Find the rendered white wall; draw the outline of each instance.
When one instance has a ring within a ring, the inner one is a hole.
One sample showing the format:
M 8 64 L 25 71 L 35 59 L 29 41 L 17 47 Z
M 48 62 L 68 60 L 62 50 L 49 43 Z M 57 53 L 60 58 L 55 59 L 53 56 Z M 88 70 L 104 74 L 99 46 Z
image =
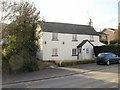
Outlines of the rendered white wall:
M 93 59 L 93 46 L 88 42 L 87 42 L 83 45 L 82 50 L 82 60 Z M 87 47 L 89 49 L 89 53 L 86 53 L 86 51 Z M 83 50 L 84 48 L 85 50 Z
M 79 41 L 75 42 L 75 40 L 73 43 L 72 38 L 72 34 L 68 34 L 58 33 L 58 41 L 52 41 L 52 33 L 48 32 L 43 32 L 42 46 L 43 60 L 77 60 L 77 56 L 72 56 L 72 49 L 77 47 L 82 41 L 87 39 L 90 40 L 90 35 L 77 35 L 77 40 Z M 58 56 L 56 57 L 52 57 L 52 48 L 57 48 L 58 50 Z M 94 36 L 94 40 L 93 44 L 96 45 L 94 44 L 99 44 L 99 36 Z M 46 41 L 46 45 L 45 43 Z M 64 41 L 64 45 L 63 43 Z

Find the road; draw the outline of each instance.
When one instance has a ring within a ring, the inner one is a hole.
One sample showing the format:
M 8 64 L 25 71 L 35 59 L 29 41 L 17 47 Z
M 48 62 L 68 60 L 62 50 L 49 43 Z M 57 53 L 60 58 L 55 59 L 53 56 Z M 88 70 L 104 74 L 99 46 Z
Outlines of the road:
M 113 64 L 109 66 L 103 65 L 93 65 L 95 66 L 90 65 L 86 68 L 85 72 L 81 73 L 77 73 L 72 75 L 70 75 L 54 78 L 42 80 L 26 82 L 11 84 L 3 85 L 3 88 L 118 88 L 118 64 Z M 74 69 L 72 68 L 64 67 L 60 69 L 76 70 L 76 71 L 80 69 L 74 68 Z M 97 70 L 93 70 L 92 68 L 93 67 Z M 83 67 L 82 69 L 84 69 Z M 88 69 L 90 70 L 87 70 Z

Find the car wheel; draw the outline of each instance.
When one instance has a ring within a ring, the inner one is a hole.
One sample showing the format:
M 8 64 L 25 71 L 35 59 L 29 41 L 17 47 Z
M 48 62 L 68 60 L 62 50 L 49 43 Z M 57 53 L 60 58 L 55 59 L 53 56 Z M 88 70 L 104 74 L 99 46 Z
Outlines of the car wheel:
M 107 61 L 106 64 L 109 65 L 110 65 L 110 61 Z

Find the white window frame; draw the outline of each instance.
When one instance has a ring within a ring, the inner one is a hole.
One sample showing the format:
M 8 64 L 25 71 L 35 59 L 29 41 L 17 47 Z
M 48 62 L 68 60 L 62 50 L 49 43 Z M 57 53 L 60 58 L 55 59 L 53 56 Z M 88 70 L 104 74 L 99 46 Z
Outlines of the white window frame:
M 94 42 L 94 36 L 92 35 L 90 35 L 90 41 L 93 42 Z
M 77 34 L 72 34 L 72 41 L 77 41 Z
M 58 33 L 52 33 L 52 41 L 58 41 Z
M 77 54 L 77 49 L 75 48 L 73 49 L 72 50 L 72 56 L 76 56 Z
M 57 48 L 53 48 L 52 51 L 52 56 L 58 56 L 58 49 Z

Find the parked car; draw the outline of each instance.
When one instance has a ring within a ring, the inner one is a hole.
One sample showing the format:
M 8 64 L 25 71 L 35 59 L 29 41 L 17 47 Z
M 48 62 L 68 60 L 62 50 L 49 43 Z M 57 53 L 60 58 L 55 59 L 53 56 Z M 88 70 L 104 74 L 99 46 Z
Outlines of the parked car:
M 120 65 L 120 57 L 117 57 L 119 56 L 113 53 L 108 53 L 110 52 L 106 53 L 102 53 L 98 54 L 97 59 L 96 57 L 96 61 L 97 65 L 102 64 L 100 63 L 109 65 L 111 64 L 114 63 L 119 63 Z

